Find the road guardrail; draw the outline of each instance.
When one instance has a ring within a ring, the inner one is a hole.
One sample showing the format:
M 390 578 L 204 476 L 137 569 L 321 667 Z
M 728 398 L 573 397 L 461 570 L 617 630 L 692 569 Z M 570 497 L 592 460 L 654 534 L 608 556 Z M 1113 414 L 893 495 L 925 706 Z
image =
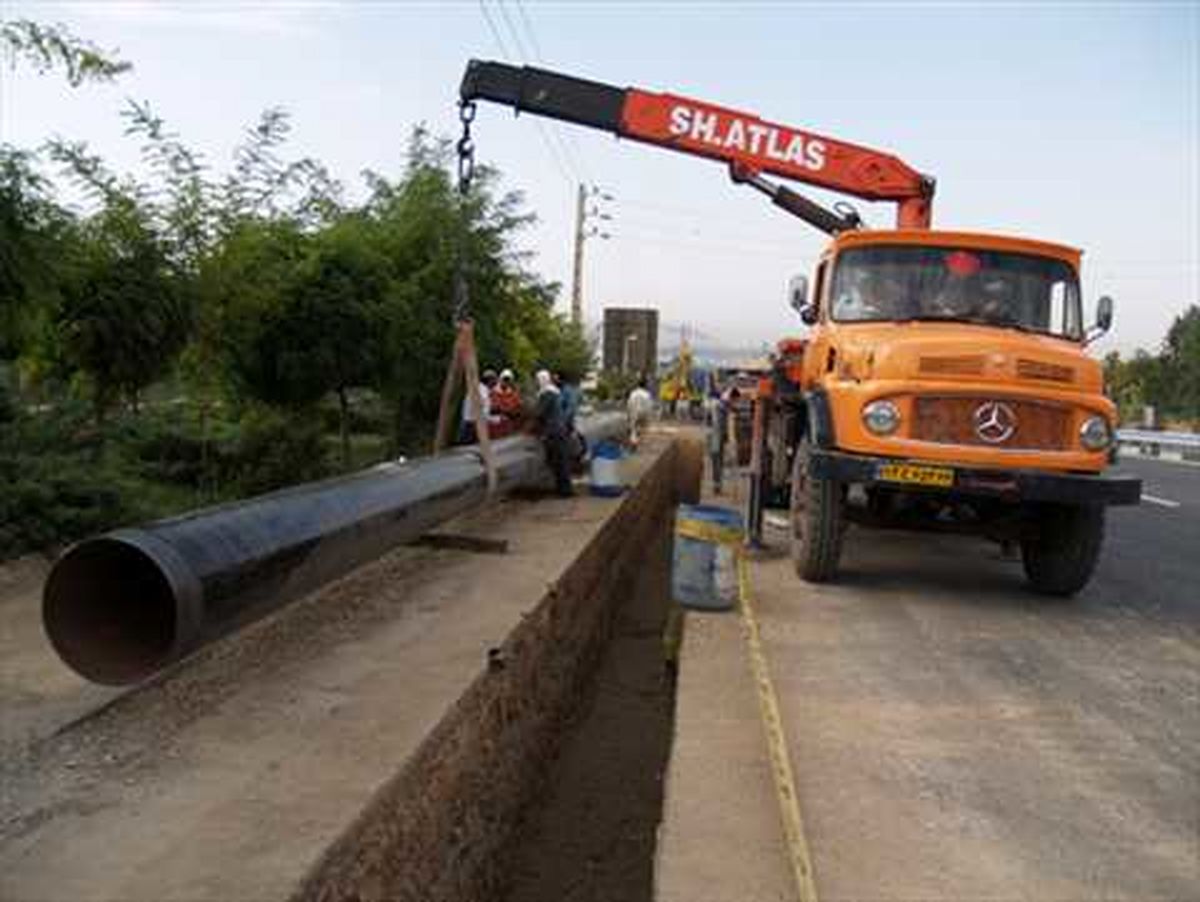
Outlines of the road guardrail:
M 1117 438 L 1123 452 L 1172 460 L 1185 460 L 1200 461 L 1200 434 L 1192 433 L 1131 429 L 1119 429 L 1117 433 Z

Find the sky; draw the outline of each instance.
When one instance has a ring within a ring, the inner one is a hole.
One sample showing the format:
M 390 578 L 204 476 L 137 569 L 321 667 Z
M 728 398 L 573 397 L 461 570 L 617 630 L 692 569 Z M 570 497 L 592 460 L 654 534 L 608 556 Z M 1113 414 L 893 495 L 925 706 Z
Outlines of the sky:
M 604 82 L 690 96 L 889 152 L 937 179 L 934 226 L 1015 234 L 1082 247 L 1085 322 L 1103 293 L 1116 298 L 1114 330 L 1092 347 L 1098 353 L 1158 347 L 1173 318 L 1200 297 L 1200 3 L 919 3 L 546 2 L 519 0 L 425 3 L 378 0 L 251 2 L 77 2 L 0 0 L 0 16 L 58 23 L 133 62 L 135 69 L 111 84 L 69 88 L 61 75 L 38 76 L 27 68 L 0 70 L 0 142 L 31 148 L 53 135 L 84 140 L 119 170 L 138 171 L 139 156 L 118 115 L 127 98 L 145 101 L 220 171 L 245 128 L 267 107 L 282 106 L 293 116 L 291 155 L 318 157 L 356 192 L 362 169 L 399 174 L 407 136 L 417 123 L 447 135 L 457 135 L 456 91 L 469 58 L 521 61 Z M 562 306 L 569 304 L 575 188 L 581 180 L 613 198 L 593 205 L 612 219 L 595 222 L 612 237 L 585 242 L 585 317 L 599 321 L 603 306 L 658 307 L 668 343 L 681 323 L 706 342 L 751 347 L 805 331 L 784 297 L 789 277 L 810 271 L 826 237 L 730 181 L 722 165 L 481 104 L 474 128 L 479 158 L 501 169 L 505 187 L 523 192 L 538 221 L 521 239 L 542 276 L 563 283 Z M 891 226 L 895 207 L 849 199 L 872 226 Z M 826 202 L 839 198 L 794 183 L 793 187 Z

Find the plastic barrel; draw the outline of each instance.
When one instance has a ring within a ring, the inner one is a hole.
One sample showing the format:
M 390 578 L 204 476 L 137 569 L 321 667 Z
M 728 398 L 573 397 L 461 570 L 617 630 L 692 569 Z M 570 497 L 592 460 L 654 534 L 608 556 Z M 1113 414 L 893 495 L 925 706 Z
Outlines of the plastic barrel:
M 591 494 L 603 496 L 619 496 L 626 488 L 622 470 L 622 462 L 625 456 L 623 449 L 616 442 L 604 441 L 596 445 L 592 451 L 590 485 Z
M 738 594 L 738 557 L 743 536 L 741 515 L 734 510 L 710 505 L 681 505 L 677 508 L 672 573 L 672 591 L 674 599 L 685 607 L 706 610 L 728 610 L 736 606 Z

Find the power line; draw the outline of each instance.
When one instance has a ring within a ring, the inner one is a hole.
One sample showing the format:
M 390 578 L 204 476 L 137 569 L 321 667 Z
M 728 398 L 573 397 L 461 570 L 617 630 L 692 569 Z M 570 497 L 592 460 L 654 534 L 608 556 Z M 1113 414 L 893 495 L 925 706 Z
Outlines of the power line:
M 730 217 L 723 213 L 715 214 L 713 210 L 638 200 L 631 200 L 621 196 L 618 200 L 618 205 L 625 205 L 657 215 L 671 218 L 708 221 L 718 214 L 723 224 L 749 228 L 761 227 L 765 224 L 789 222 L 798 224 L 797 220 L 784 218 L 778 210 L 765 206 L 763 215 L 751 219 L 747 217 Z
M 800 260 L 814 255 L 800 252 L 789 252 L 783 249 L 776 249 L 760 245 L 748 245 L 725 241 L 716 241 L 631 232 L 622 230 L 611 235 L 613 240 L 620 242 L 644 243 L 678 248 L 684 251 L 709 254 L 726 254 L 730 256 L 761 255 L 782 261 L 790 260 L 794 261 L 793 265 L 801 265 Z
M 519 0 L 513 0 L 516 4 L 520 29 L 514 25 L 503 0 L 493 0 L 521 53 L 523 62 L 528 63 L 531 59 L 540 63 L 543 62 L 540 45 L 533 31 L 531 21 Z M 574 143 L 574 136 L 567 132 L 567 138 L 564 137 L 564 130 L 554 124 L 551 130 L 565 156 L 571 163 L 573 168 L 583 181 L 591 181 L 578 155 L 578 147 Z M 522 40 L 519 34 L 523 31 L 529 41 L 527 45 Z
M 521 0 L 514 0 L 518 13 L 518 15 L 524 24 L 525 28 L 535 52 L 535 57 L 540 61 L 544 61 L 544 57 L 534 31 L 532 24 Z
M 560 174 L 569 182 L 576 182 L 580 180 L 571 172 L 572 167 L 563 161 L 558 150 L 547 133 L 542 122 L 535 118 L 534 122 L 537 127 L 539 135 Z M 486 5 L 485 0 L 479 0 L 479 7 L 488 28 L 505 61 L 517 59 L 509 50 Z
M 620 223 L 641 230 L 649 230 L 653 233 L 674 239 L 689 240 L 744 246 L 762 250 L 775 249 L 782 253 L 800 254 L 815 253 L 814 236 L 799 231 L 795 238 L 790 238 L 757 233 L 742 229 L 728 230 L 714 230 L 705 224 L 703 228 L 695 224 L 699 221 L 693 218 L 688 226 L 676 225 L 668 221 L 657 220 L 639 213 L 618 210 Z
M 505 25 L 518 50 L 518 59 L 523 62 L 527 62 L 530 55 L 520 35 L 513 25 L 512 21 L 504 4 L 499 0 L 493 0 L 493 4 L 499 11 Z
M 532 54 L 522 47 L 522 42 L 502 0 L 494 0 L 512 35 L 522 51 L 523 62 L 528 63 L 531 59 L 544 65 L 545 61 L 529 15 L 526 12 L 521 0 L 513 0 L 517 10 L 517 17 L 527 40 L 527 47 L 532 49 Z M 551 129 L 566 157 L 572 164 L 573 169 L 581 176 L 581 181 L 591 182 L 592 178 L 574 135 L 570 130 L 554 125 Z
M 669 223 L 625 212 L 620 212 L 620 224 L 642 229 L 649 229 L 663 234 L 668 237 L 714 241 L 724 243 L 739 243 L 744 245 L 768 248 L 776 248 L 781 251 L 802 252 L 811 245 L 810 236 L 798 235 L 794 240 L 739 230 L 735 232 L 714 230 L 708 228 L 686 227 L 677 227 Z
M 531 55 L 502 0 L 493 0 L 493 4 L 500 13 L 503 22 L 518 51 L 518 60 L 523 63 L 528 64 Z M 578 160 L 572 153 L 563 138 L 561 129 L 556 125 L 552 125 L 547 131 L 577 181 L 585 181 L 583 169 Z
M 510 60 L 514 58 L 500 34 L 486 6 L 485 0 L 479 0 L 479 6 L 488 27 L 493 37 L 503 56 L 506 60 Z

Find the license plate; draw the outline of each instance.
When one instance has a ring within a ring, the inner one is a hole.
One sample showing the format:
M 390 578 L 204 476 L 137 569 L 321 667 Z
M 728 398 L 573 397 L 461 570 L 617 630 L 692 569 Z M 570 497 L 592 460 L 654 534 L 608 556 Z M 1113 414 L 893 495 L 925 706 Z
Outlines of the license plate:
M 954 471 L 950 468 L 912 464 L 883 464 L 878 467 L 877 478 L 884 481 L 940 487 L 951 487 L 954 482 Z

